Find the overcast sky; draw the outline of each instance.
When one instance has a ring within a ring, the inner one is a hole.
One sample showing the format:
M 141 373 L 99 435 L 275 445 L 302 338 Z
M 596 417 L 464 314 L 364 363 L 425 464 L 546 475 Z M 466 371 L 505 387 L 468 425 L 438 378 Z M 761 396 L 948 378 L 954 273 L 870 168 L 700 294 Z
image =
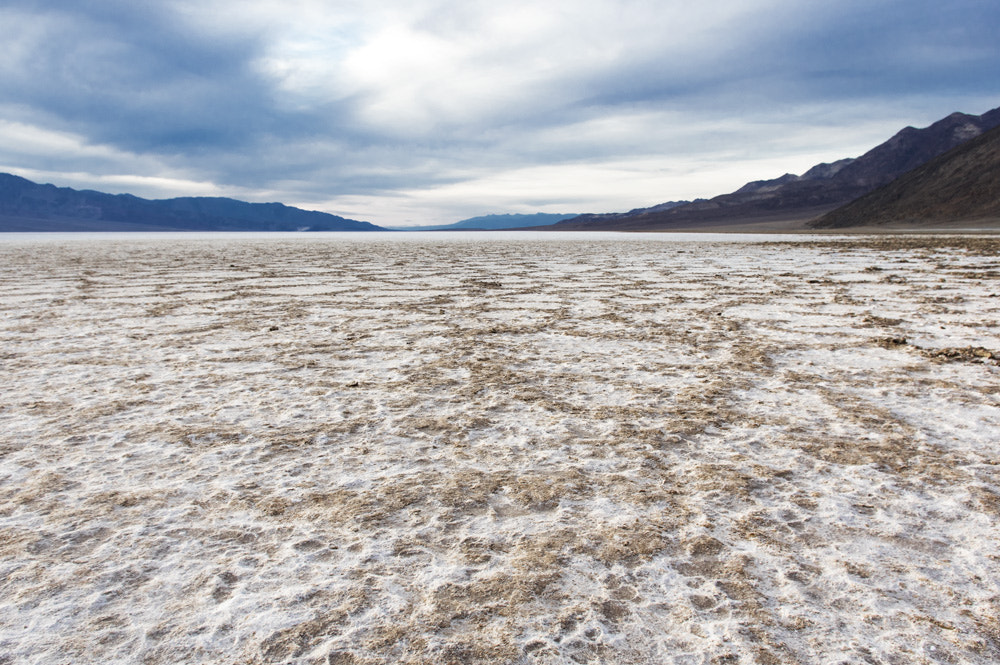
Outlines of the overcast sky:
M 1000 105 L 1000 7 L 998 0 L 703 0 L 699 2 L 667 0 L 341 0 L 3 0 L 0 9 L 0 169 L 41 182 L 156 198 L 201 194 L 281 202 L 387 225 L 449 222 L 492 212 L 606 212 L 725 193 L 750 180 L 803 172 L 815 163 L 861 154 L 907 125 L 924 126 L 956 110 L 979 114 Z

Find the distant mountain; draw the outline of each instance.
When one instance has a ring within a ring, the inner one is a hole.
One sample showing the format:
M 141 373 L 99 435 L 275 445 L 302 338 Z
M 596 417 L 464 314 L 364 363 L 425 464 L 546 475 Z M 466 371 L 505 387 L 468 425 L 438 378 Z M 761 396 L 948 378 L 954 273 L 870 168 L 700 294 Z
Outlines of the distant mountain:
M 692 204 L 692 201 L 673 201 L 659 204 L 646 208 L 636 208 L 624 213 L 590 213 L 566 219 L 555 224 L 552 228 L 556 230 L 596 230 L 607 227 L 609 230 L 613 227 L 620 224 L 627 225 L 633 220 L 655 215 L 676 208 Z
M 843 228 L 859 226 L 881 226 L 895 224 L 917 225 L 932 223 L 936 224 L 985 220 L 1000 221 L 1000 126 L 962 144 L 910 171 L 888 184 L 865 195 L 829 213 L 808 225 L 814 228 Z
M 533 214 L 495 214 L 473 217 L 452 224 L 402 227 L 391 227 L 395 230 L 416 231 L 457 230 L 491 230 L 534 227 L 553 224 L 566 219 L 577 217 L 579 213 L 565 214 L 543 213 L 535 213 Z
M 906 127 L 890 139 L 861 156 L 817 165 L 800 176 L 788 174 L 775 179 L 750 182 L 734 192 L 677 206 L 670 204 L 611 215 L 585 215 L 555 224 L 553 230 L 668 230 L 769 222 L 808 221 L 868 193 L 945 152 L 1000 125 L 1000 107 L 979 116 L 954 113 L 923 129 Z
M 352 220 L 317 211 L 308 211 L 276 203 L 250 203 L 227 198 L 189 197 L 160 200 L 147 200 L 127 194 L 114 195 L 88 190 L 76 190 L 47 184 L 41 185 L 14 175 L 0 173 L 0 231 L 344 231 L 373 231 L 386 230 L 369 223 Z

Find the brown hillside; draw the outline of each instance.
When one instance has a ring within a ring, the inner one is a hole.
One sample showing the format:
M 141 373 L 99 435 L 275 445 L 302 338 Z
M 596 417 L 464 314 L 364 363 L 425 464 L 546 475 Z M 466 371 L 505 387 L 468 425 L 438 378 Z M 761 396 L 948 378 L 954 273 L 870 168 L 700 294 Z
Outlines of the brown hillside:
M 953 149 L 874 191 L 825 215 L 811 224 L 812 228 L 842 228 L 858 226 L 878 226 L 894 224 L 921 224 L 992 219 L 1000 221 L 1000 126 Z

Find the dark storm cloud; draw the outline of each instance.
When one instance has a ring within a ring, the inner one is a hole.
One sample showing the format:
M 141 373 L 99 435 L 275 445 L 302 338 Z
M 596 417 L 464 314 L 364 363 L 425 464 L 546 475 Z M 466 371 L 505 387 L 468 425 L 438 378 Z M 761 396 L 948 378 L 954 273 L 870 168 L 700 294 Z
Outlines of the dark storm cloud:
M 123 2 L 17 2 L 8 6 L 6 19 L 15 31 L 13 57 L 1 71 L 4 101 L 53 120 L 63 128 L 81 132 L 93 140 L 136 151 L 161 150 L 168 153 L 234 147 L 253 142 L 260 134 L 279 133 L 293 127 L 306 132 L 312 124 L 311 118 L 278 113 L 274 108 L 271 87 L 250 67 L 261 45 L 257 35 L 227 35 L 181 21 L 176 14 L 154 4 Z
M 904 1 L 789 4 L 746 18 L 737 31 L 708 34 L 702 48 L 690 51 L 675 59 L 653 51 L 594 82 L 594 93 L 586 102 L 603 106 L 643 103 L 670 104 L 700 104 L 703 112 L 712 113 L 711 99 L 745 105 L 742 110 L 775 112 L 774 102 L 798 102 L 836 98 L 841 101 L 897 97 L 903 93 L 945 98 L 957 94 L 988 94 L 1000 91 L 1000 41 L 995 37 L 1000 24 L 1000 3 L 970 0 L 945 3 Z
M 955 94 L 994 94 L 1000 85 L 1000 41 L 995 38 L 1000 21 L 1000 4 L 978 0 L 961 0 L 956 2 L 897 2 L 837 4 L 799 32 L 791 31 L 781 45 L 782 62 L 791 62 L 802 94 L 825 98 L 879 97 L 890 98 L 908 94 L 946 98 Z

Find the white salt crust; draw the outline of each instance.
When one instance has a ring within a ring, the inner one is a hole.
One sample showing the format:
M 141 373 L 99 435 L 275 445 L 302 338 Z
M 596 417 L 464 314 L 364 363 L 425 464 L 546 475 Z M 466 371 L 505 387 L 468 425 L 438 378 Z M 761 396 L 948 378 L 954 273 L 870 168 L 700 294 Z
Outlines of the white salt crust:
M 0 663 L 994 663 L 1000 660 L 1000 377 L 996 361 L 974 350 L 999 351 L 1000 240 L 965 238 L 840 239 L 519 234 L 376 234 L 233 236 L 7 236 L 0 243 Z

